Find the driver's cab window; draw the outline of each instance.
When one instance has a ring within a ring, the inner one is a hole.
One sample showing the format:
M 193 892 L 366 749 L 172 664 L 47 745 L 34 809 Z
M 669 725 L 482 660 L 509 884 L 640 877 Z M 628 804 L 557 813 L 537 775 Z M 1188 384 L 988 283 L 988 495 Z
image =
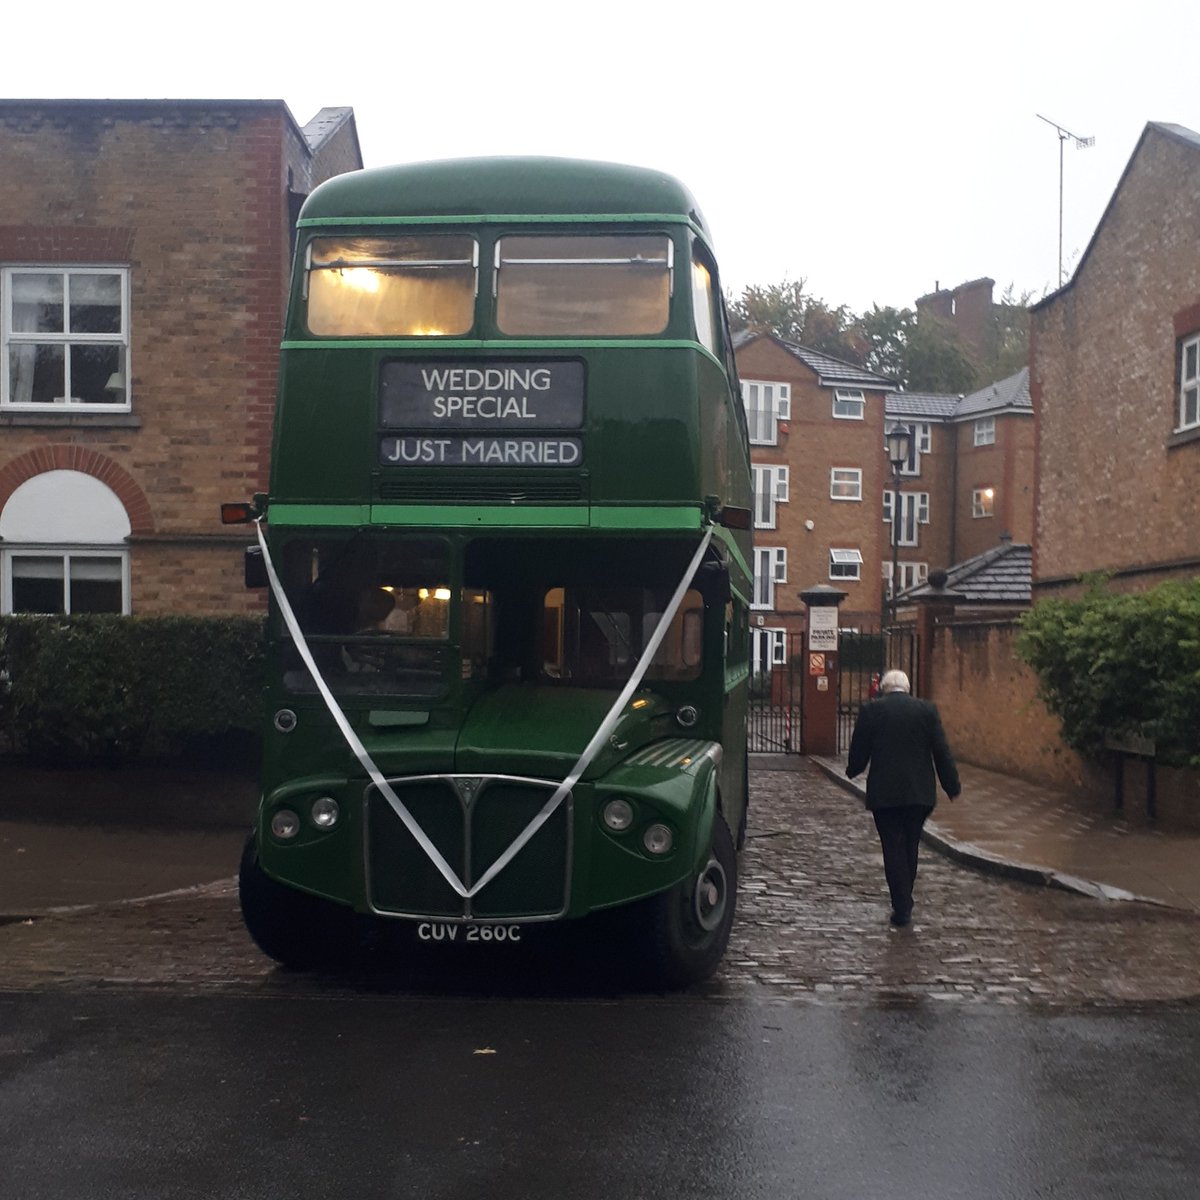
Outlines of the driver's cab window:
M 283 557 L 283 585 L 321 673 L 335 691 L 425 696 L 441 695 L 446 690 L 451 601 L 449 544 L 441 539 L 380 540 L 354 536 L 347 539 L 296 539 L 285 545 Z M 314 691 L 315 683 L 290 641 L 285 653 L 284 683 L 294 691 Z

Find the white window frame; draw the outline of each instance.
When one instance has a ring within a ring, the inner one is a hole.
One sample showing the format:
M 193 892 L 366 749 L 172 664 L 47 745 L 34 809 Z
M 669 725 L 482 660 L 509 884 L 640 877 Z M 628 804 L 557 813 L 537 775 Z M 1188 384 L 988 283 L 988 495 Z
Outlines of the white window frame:
M 919 545 L 919 526 L 930 522 L 929 492 L 901 492 L 900 530 L 897 545 L 912 547 Z M 883 519 L 890 529 L 893 519 L 893 502 L 894 490 L 884 490 L 883 499 Z
M 789 467 L 776 465 L 752 464 L 754 495 L 754 528 L 775 529 L 777 521 L 776 506 L 789 500 L 790 476 Z
M 832 467 L 830 471 L 830 499 L 837 501 L 862 501 L 862 469 L 854 468 Z M 839 494 L 839 487 L 847 489 L 846 494 Z
M 774 595 L 775 583 L 787 583 L 787 549 L 783 547 L 754 547 L 754 591 L 751 609 L 757 611 L 768 611 L 774 609 Z
M 1182 341 L 1180 350 L 1179 421 L 1177 432 L 1200 427 L 1200 334 L 1186 338 Z
M 835 419 L 844 420 L 865 420 L 865 393 L 859 389 L 835 389 L 832 398 L 832 415 Z M 840 405 L 843 411 L 838 411 Z
M 973 443 L 976 447 L 996 444 L 995 417 L 978 418 L 974 423 Z
M 886 448 L 888 434 L 905 423 L 912 433 L 909 445 L 909 454 L 907 460 L 901 465 L 900 472 L 901 476 L 919 476 L 921 472 L 921 454 L 931 453 L 932 437 L 932 425 L 924 422 L 920 423 L 891 421 L 886 424 L 884 444 Z
M 778 444 L 778 422 L 790 420 L 791 412 L 790 385 L 782 382 L 747 379 L 741 381 L 743 403 L 746 413 L 750 445 L 774 445 Z
M 991 518 L 994 514 L 995 488 L 988 487 L 984 488 L 972 489 L 972 518 Z
M 857 549 L 831 547 L 829 551 L 829 576 L 830 580 L 849 581 L 856 581 L 861 579 L 861 571 L 863 563 L 863 557 L 861 551 Z M 843 572 L 835 568 L 847 568 Z
M 130 270 L 127 266 L 98 264 L 47 264 L 3 267 L 0 271 L 0 409 L 24 412 L 46 412 L 101 413 L 126 412 L 131 410 L 130 389 L 131 374 L 130 351 Z M 95 333 L 20 331 L 13 329 L 13 278 L 29 275 L 62 275 L 64 283 L 64 314 L 70 312 L 70 287 L 72 277 L 107 275 L 119 275 L 121 295 L 121 330 L 117 333 Z M 86 402 L 67 396 L 50 403 L 18 402 L 11 395 L 11 354 L 23 346 L 63 345 L 65 361 L 64 391 L 70 393 L 70 346 L 117 346 L 120 350 L 119 387 L 114 387 L 115 400 L 111 403 Z
M 751 658 L 752 668 L 755 672 L 759 671 L 761 657 L 766 657 L 766 667 L 787 666 L 788 630 L 783 627 L 753 627 L 752 631 L 752 653 Z M 760 655 L 760 646 L 766 641 L 766 656 Z
M 928 562 L 898 562 L 901 586 L 899 590 L 902 592 L 926 582 L 928 577 Z M 892 598 L 892 565 L 891 561 L 885 561 L 883 565 L 882 576 L 886 586 L 888 599 Z
M 64 612 L 70 615 L 70 561 L 73 557 L 88 558 L 110 558 L 119 560 L 121 569 L 121 587 L 122 603 L 120 615 L 130 615 L 131 574 L 128 549 L 86 544 L 20 544 L 8 543 L 0 554 L 0 614 L 11 615 L 13 611 L 13 584 L 12 571 L 13 559 L 25 557 L 58 558 L 63 562 L 63 590 Z

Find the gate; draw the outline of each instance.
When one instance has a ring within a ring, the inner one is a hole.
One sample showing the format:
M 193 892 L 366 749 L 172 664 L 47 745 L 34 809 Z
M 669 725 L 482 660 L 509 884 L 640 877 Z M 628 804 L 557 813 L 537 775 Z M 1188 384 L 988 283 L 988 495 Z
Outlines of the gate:
M 918 635 L 912 625 L 895 625 L 887 627 L 844 629 L 839 634 L 838 707 L 837 743 L 839 755 L 847 751 L 859 709 L 871 696 L 873 678 L 893 669 L 903 670 L 909 677 L 914 695 L 920 695 L 920 681 L 918 677 Z
M 752 753 L 804 754 L 803 733 L 803 677 L 802 672 L 805 637 L 804 632 L 792 632 L 782 629 L 753 629 L 752 663 L 748 725 L 748 750 Z

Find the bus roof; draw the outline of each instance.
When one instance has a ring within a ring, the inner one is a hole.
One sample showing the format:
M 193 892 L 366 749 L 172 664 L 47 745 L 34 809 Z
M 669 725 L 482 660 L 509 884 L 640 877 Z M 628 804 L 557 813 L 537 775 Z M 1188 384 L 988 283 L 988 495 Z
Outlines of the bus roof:
M 691 192 L 673 177 L 652 169 L 591 161 L 544 157 L 489 157 L 424 162 L 348 172 L 324 182 L 306 199 L 300 214 L 300 222 L 361 219 L 512 216 L 674 216 L 692 223 L 708 237 L 707 227 Z

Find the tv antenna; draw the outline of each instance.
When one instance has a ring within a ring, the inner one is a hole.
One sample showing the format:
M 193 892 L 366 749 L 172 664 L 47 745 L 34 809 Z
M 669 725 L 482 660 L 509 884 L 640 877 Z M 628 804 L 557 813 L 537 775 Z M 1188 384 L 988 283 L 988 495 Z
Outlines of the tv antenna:
M 1095 137 L 1081 137 L 1072 133 L 1057 123 L 1040 114 L 1034 115 L 1056 129 L 1059 139 L 1059 209 L 1058 232 L 1058 259 L 1059 287 L 1064 283 L 1063 258 L 1063 178 L 1064 172 L 1063 149 L 1068 139 L 1074 142 L 1078 150 L 1095 146 Z

